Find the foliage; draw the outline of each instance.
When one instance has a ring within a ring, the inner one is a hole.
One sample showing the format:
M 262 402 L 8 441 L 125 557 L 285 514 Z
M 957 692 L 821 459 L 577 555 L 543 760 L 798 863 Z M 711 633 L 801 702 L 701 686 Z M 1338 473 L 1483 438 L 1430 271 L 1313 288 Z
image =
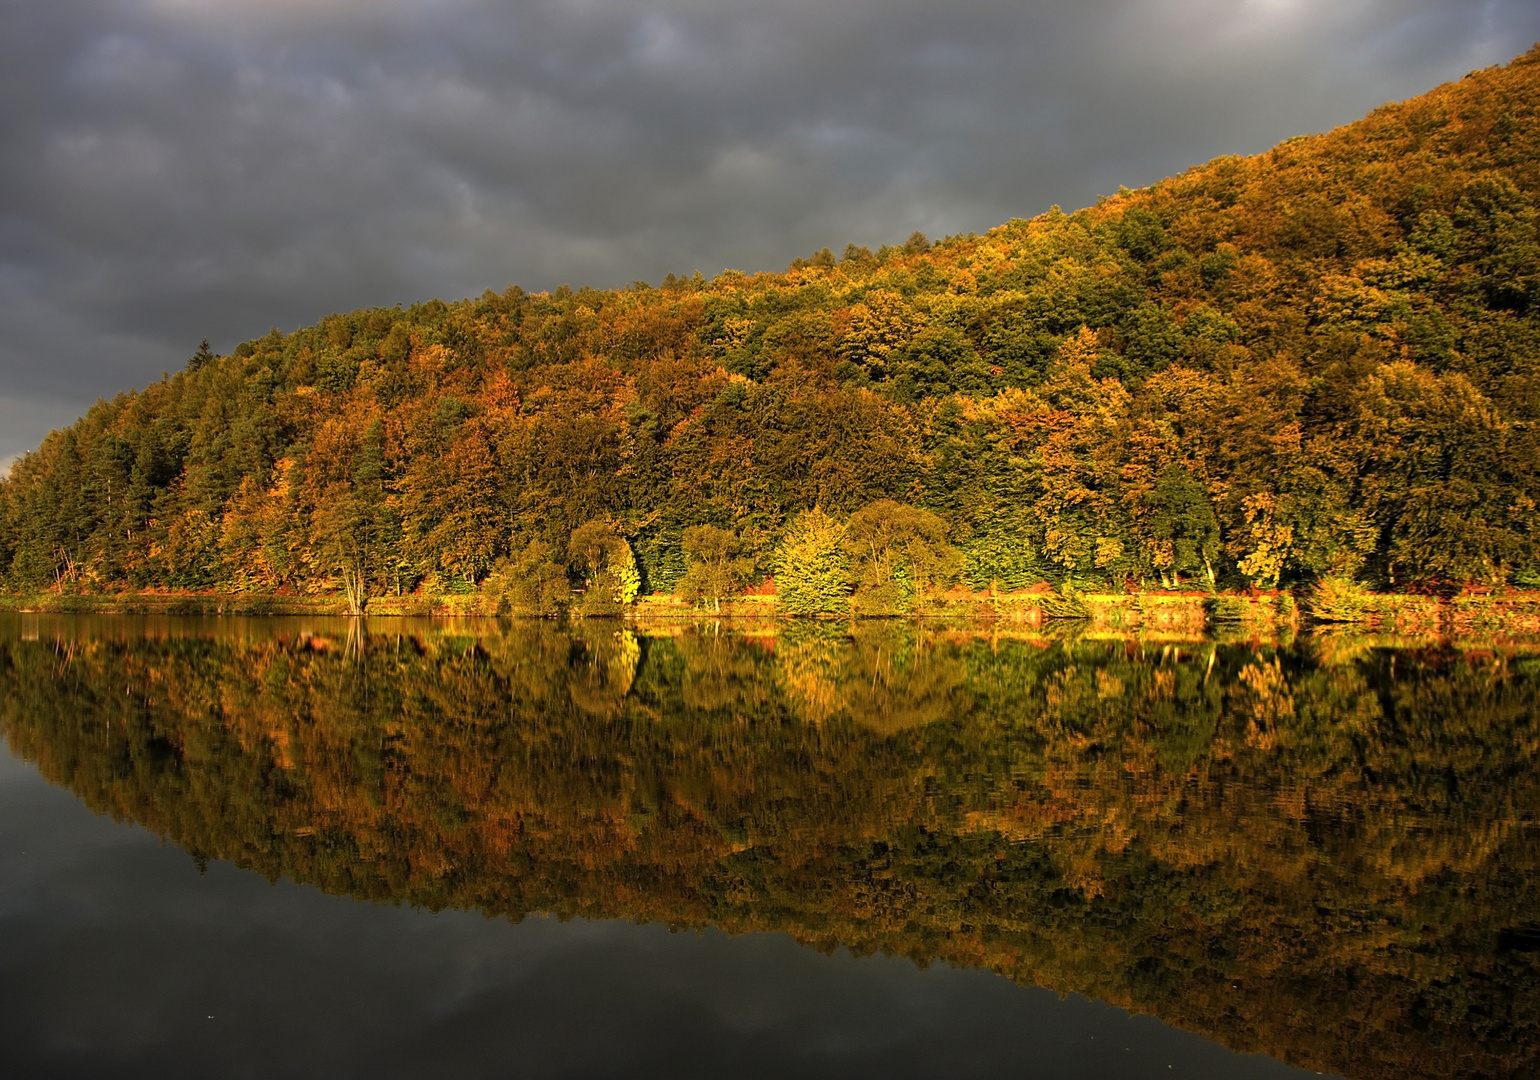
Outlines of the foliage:
M 573 532 L 568 546 L 569 556 L 582 570 L 587 586 L 578 606 L 586 614 L 610 614 L 634 600 L 640 588 L 640 573 L 630 545 L 612 520 L 598 520 L 585 523 Z
M 801 258 L 783 273 L 666 279 L 662 288 L 505 293 L 330 315 L 315 326 L 243 342 L 226 357 L 201 348 L 182 372 L 99 404 L 16 463 L 0 485 L 0 581 L 7 590 L 77 594 L 148 588 L 313 592 L 347 589 L 357 609 L 384 591 L 481 589 L 493 567 L 533 540 L 561 553 L 587 522 L 613 522 L 636 564 L 569 562 L 588 583 L 580 606 L 613 607 L 640 588 L 672 592 L 689 572 L 685 530 L 730 523 L 759 572 L 769 568 L 791 522 L 814 508 L 841 519 L 885 500 L 938 516 L 971 586 L 1019 589 L 1041 581 L 1291 587 L 1332 575 L 1381 591 L 1537 580 L 1540 569 L 1540 147 L 1540 51 L 1321 135 L 1290 140 L 1255 158 L 1222 158 L 1076 213 L 1050 212 L 973 235 Z M 883 592 L 882 608 L 901 608 L 923 593 L 898 555 L 851 567 L 857 599 Z
M 937 514 L 889 500 L 878 500 L 852 514 L 840 542 L 848 556 L 854 588 L 850 606 L 854 613 L 889 614 L 911 612 L 917 604 L 956 580 L 961 572 L 961 556 L 947 541 L 948 524 Z
M 1163 470 L 1157 484 L 1146 500 L 1146 509 L 1149 514 L 1147 552 L 1150 565 L 1168 587 L 1175 586 L 1178 574 L 1201 575 L 1208 586 L 1213 587 L 1216 578 L 1214 566 L 1220 555 L 1220 530 L 1211 501 L 1201 483 L 1182 465 L 1173 462 Z
M 799 515 L 787 529 L 777 552 L 775 564 L 778 603 L 781 610 L 794 615 L 811 615 L 841 612 L 848 608 L 851 582 L 849 558 L 845 548 L 846 527 L 816 507 Z
M 1372 598 L 1366 591 L 1352 581 L 1333 576 L 1324 576 L 1317 583 L 1310 595 L 1308 608 L 1312 617 L 1318 621 L 1352 623 L 1362 620 Z
M 710 525 L 690 526 L 683 531 L 681 545 L 689 566 L 679 584 L 679 592 L 686 600 L 708 606 L 714 611 L 720 611 L 722 600 L 737 594 L 743 589 L 754 569 L 754 558 L 742 555 L 744 544 L 736 533 Z
M 1046 593 L 1040 597 L 1039 603 L 1045 616 L 1051 619 L 1083 619 L 1089 617 L 1090 612 L 1080 591 L 1070 581 L 1065 581 L 1055 593 Z
M 1276 587 L 1293 538 L 1293 528 L 1276 520 L 1276 503 L 1271 493 L 1263 492 L 1247 496 L 1243 501 L 1244 527 L 1235 539 L 1234 551 L 1238 556 L 1237 569 L 1258 587 L 1268 589 Z
M 548 545 L 538 540 L 530 540 L 511 557 L 499 560 L 486 582 L 486 591 L 495 598 L 494 610 L 499 614 L 548 617 L 559 615 L 566 610 L 571 598 L 571 589 L 566 569 L 553 558 L 554 553 Z

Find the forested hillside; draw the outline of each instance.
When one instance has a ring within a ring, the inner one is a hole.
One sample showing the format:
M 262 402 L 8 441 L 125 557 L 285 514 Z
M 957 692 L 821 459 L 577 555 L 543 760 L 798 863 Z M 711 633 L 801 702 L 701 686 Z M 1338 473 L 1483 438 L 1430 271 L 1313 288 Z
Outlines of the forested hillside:
M 679 278 L 612 291 L 507 292 L 329 316 L 315 327 L 253 340 L 220 357 L 202 348 L 185 369 L 139 392 L 119 394 L 18 462 L 0 486 L 0 575 L 12 591 L 106 592 L 143 587 L 300 592 L 345 590 L 356 610 L 379 592 L 499 590 L 517 610 L 554 611 L 579 590 L 582 610 L 610 610 L 644 592 L 679 592 L 707 603 L 775 575 L 783 610 L 910 610 L 950 584 L 1017 589 L 1042 580 L 1266 588 L 1350 579 L 1381 589 L 1540 582 L 1536 503 L 1540 476 L 1540 49 L 1503 68 L 1485 70 L 1325 135 L 1292 139 L 1255 158 L 1223 158 L 1068 216 L 1057 209 L 977 235 L 799 258 L 785 273 Z

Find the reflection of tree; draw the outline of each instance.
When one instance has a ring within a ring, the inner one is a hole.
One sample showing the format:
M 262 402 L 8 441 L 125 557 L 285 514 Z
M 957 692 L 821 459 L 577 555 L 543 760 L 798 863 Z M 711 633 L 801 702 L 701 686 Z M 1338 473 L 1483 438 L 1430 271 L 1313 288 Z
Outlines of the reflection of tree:
M 719 633 L 707 635 L 689 635 L 675 640 L 672 650 L 684 669 L 673 673 L 681 704 L 688 709 L 710 713 L 725 712 L 760 712 L 765 708 L 774 683 L 769 671 L 771 657 L 765 650 Z
M 575 647 L 570 664 L 571 677 L 568 684 L 572 702 L 585 712 L 598 715 L 613 714 L 621 708 L 634 680 L 641 649 L 636 638 L 629 630 L 612 630 L 602 627 L 586 631 L 574 639 Z
M 777 642 L 776 671 L 782 690 L 794 711 L 803 722 L 819 725 L 834 717 L 845 706 L 837 690 L 847 649 L 843 628 L 823 623 L 786 623 Z
M 956 711 L 952 692 L 966 677 L 966 668 L 951 646 L 924 641 L 912 625 L 894 622 L 855 623 L 853 647 L 847 651 L 848 661 L 838 689 L 845 706 L 858 723 L 884 735 L 946 719 Z
M 573 633 L 544 622 L 239 624 L 215 637 L 194 623 L 53 620 L 29 641 L 0 636 L 0 723 L 11 746 L 96 809 L 142 823 L 194 851 L 346 894 L 518 916 L 536 910 L 791 932 L 809 943 L 988 967 L 1014 978 L 1144 1009 L 1237 1046 L 1356 1076 L 1511 1075 L 1533 1065 L 1540 1042 L 1540 973 L 1523 945 L 1540 915 L 1533 891 L 1540 806 L 1539 666 L 1533 659 L 1336 650 L 1323 665 L 1312 651 L 1225 646 L 1147 651 L 1127 642 L 949 641 L 904 624 L 798 625 L 769 645 L 721 635 L 646 639 L 590 624 Z
M 930 641 L 928 634 L 907 623 L 876 621 L 851 624 L 850 628 L 816 623 L 787 624 L 783 629 L 776 648 L 776 673 L 789 707 L 804 722 L 821 725 L 841 714 L 876 732 L 887 735 L 940 720 L 952 714 L 952 692 L 966 677 L 966 666 L 950 647 Z

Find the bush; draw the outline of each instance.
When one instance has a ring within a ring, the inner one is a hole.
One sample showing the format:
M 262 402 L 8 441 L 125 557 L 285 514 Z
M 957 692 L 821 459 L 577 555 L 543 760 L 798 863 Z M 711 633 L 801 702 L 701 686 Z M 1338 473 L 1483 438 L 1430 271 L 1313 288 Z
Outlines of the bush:
M 1307 605 L 1307 611 L 1313 620 L 1323 622 L 1348 623 L 1363 622 L 1372 612 L 1372 595 L 1349 578 L 1329 575 L 1320 578 L 1311 593 Z
M 1071 583 L 1065 582 L 1057 593 L 1044 593 L 1039 601 L 1044 616 L 1048 618 L 1061 619 L 1084 619 L 1090 617 L 1090 611 L 1084 601 L 1083 596 Z
M 565 567 L 553 560 L 550 545 L 532 540 L 511 559 L 499 560 L 484 584 L 483 589 L 496 614 L 549 617 L 561 614 L 570 603 L 571 591 Z

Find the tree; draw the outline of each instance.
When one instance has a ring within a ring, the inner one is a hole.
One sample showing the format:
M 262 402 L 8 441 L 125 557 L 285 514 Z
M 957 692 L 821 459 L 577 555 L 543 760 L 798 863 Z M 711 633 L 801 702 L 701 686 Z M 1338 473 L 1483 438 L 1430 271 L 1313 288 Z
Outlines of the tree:
M 947 541 L 947 524 L 938 514 L 888 499 L 876 500 L 852 514 L 842 539 L 842 546 L 848 554 L 855 588 L 851 603 L 853 611 L 865 614 L 897 614 L 911 612 L 924 598 L 960 577 L 962 563 L 960 554 Z
M 1249 495 L 1243 500 L 1245 528 L 1234 543 L 1238 568 L 1260 589 L 1276 588 L 1293 538 L 1293 528 L 1276 520 L 1277 501 L 1272 493 L 1264 491 Z
M 722 600 L 739 592 L 753 570 L 754 559 L 742 555 L 743 544 L 737 533 L 710 525 L 686 527 L 682 536 L 682 547 L 688 563 L 685 574 L 679 584 L 679 591 L 684 598 L 698 604 L 706 604 L 714 611 L 720 611 Z
M 1535 192 L 1540 130 L 1520 105 L 1540 96 L 1540 58 L 1533 56 L 1254 159 L 1225 158 L 1070 215 L 1054 210 L 975 235 L 804 259 L 787 273 L 672 279 L 666 289 L 518 291 L 328 316 L 318 325 L 238 343 L 226 358 L 201 345 L 182 371 L 99 404 L 20 462 L 0 491 L 0 569 L 8 589 L 236 588 L 317 590 L 352 575 L 357 604 L 383 585 L 470 590 L 534 538 L 554 549 L 536 563 L 588 581 L 581 607 L 614 607 L 639 584 L 673 591 L 696 562 L 689 592 L 714 607 L 726 592 L 702 579 L 724 556 L 683 553 L 685 529 L 730 523 L 743 538 L 777 535 L 807 506 L 841 516 L 882 498 L 936 512 L 968 559 L 971 586 L 1023 588 L 1036 581 L 1223 580 L 1227 571 L 1270 586 L 1332 575 L 1396 588 L 1533 580 L 1540 567 L 1540 208 Z M 843 554 L 853 578 L 806 601 L 816 608 L 902 610 L 924 599 L 912 564 Z M 623 522 L 635 538 L 596 569 L 565 549 L 574 530 L 591 521 Z M 377 480 L 359 473 L 358 454 L 383 460 Z
M 417 456 L 403 484 L 407 514 L 406 524 L 423 571 L 436 571 L 474 586 L 480 582 L 504 548 L 507 524 L 500 494 L 496 464 L 481 423 L 470 422 L 456 429 L 449 444 Z
M 193 356 L 188 360 L 187 370 L 194 372 L 198 371 L 212 363 L 216 358 L 209 345 L 208 340 L 204 337 Z
M 555 560 L 552 547 L 537 539 L 532 539 L 517 548 L 512 556 L 498 561 L 483 585 L 484 592 L 493 599 L 495 613 L 544 617 L 559 615 L 570 603 L 571 591 L 566 569 Z
M 363 614 L 367 605 L 370 577 L 375 555 L 375 521 L 366 502 L 358 497 L 346 486 L 339 483 L 328 488 L 312 522 L 312 529 L 323 559 L 333 566 L 342 583 L 349 614 L 356 616 Z
M 367 605 L 371 583 L 384 565 L 387 555 L 386 541 L 390 526 L 390 512 L 385 499 L 385 467 L 381 445 L 382 425 L 377 420 L 367 429 L 362 443 L 354 455 L 351 479 L 335 481 L 325 489 L 313 514 L 312 529 L 324 561 L 332 567 L 341 579 L 350 615 L 362 615 Z
M 1161 473 L 1155 489 L 1146 499 L 1147 515 L 1142 523 L 1149 560 L 1166 587 L 1175 587 L 1179 573 L 1201 573 L 1211 589 L 1216 579 L 1214 564 L 1221 550 L 1219 524 L 1206 490 L 1188 468 L 1172 462 Z
M 787 529 L 777 551 L 774 564 L 778 606 L 783 613 L 794 615 L 814 615 L 846 611 L 849 605 L 850 579 L 849 557 L 843 545 L 846 528 L 820 509 L 815 507 L 798 515 Z
M 584 573 L 587 585 L 580 607 L 584 615 L 614 614 L 620 607 L 634 602 L 640 588 L 640 573 L 630 546 L 613 521 L 605 519 L 587 522 L 572 533 L 568 546 L 569 557 L 577 563 Z

